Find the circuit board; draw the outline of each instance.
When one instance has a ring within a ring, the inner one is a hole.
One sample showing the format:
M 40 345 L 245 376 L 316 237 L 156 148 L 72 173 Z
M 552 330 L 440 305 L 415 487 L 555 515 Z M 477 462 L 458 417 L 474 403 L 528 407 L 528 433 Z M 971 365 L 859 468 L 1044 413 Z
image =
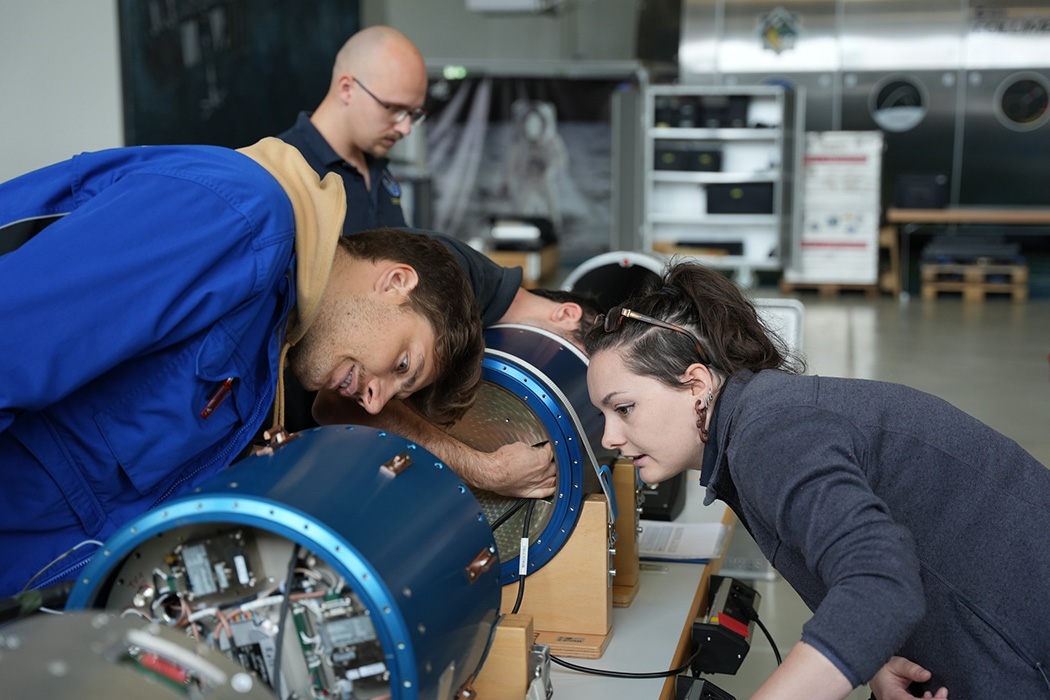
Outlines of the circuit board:
M 176 628 L 195 639 L 221 651 L 272 687 L 279 683 L 281 697 L 365 700 L 391 696 L 386 656 L 367 607 L 336 571 L 308 550 L 295 549 L 290 541 L 259 529 L 227 525 L 196 525 L 173 529 L 143 543 L 115 570 L 105 607 L 126 616 L 133 615 Z M 280 669 L 277 662 L 279 644 L 282 651 Z

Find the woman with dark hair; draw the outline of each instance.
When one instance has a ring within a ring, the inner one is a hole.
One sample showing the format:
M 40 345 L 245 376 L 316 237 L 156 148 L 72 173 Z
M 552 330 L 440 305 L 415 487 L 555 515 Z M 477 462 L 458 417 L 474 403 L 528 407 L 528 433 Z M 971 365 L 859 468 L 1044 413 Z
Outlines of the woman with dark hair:
M 804 376 L 804 362 L 790 354 L 764 326 L 753 305 L 720 271 L 682 262 L 669 267 L 660 286 L 607 312 L 587 334 L 589 396 L 606 418 L 603 445 L 633 460 L 644 483 L 657 483 L 689 468 L 700 469 L 706 504 L 718 499 L 727 503 L 767 557 L 814 613 L 796 645 L 752 698 L 844 699 L 855 687 L 867 682 L 878 700 L 917 697 L 979 699 L 998 697 L 1049 698 L 1050 604 L 1045 593 L 1050 574 L 1050 472 L 1013 441 L 938 398 L 901 385 L 865 380 Z

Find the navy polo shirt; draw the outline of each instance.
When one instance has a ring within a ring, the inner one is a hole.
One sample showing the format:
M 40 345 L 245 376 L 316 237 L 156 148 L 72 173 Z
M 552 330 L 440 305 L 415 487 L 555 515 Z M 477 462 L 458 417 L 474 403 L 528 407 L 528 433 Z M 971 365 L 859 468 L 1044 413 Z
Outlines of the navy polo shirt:
M 400 202 L 401 192 L 400 185 L 387 168 L 388 160 L 365 154 L 372 190 L 367 189 L 364 178 L 355 167 L 342 159 L 334 150 L 309 120 L 310 113 L 300 112 L 294 126 L 277 136 L 282 140 L 298 149 L 310 165 L 322 178 L 329 172 L 337 173 L 342 179 L 347 196 L 348 207 L 344 224 L 343 234 L 347 235 L 360 231 L 383 227 L 404 227 L 406 224 Z
M 441 242 L 453 255 L 463 270 L 467 273 L 470 283 L 481 309 L 483 326 L 488 327 L 497 323 L 507 311 L 512 303 L 523 278 L 523 269 L 519 267 L 508 268 L 500 266 L 482 253 L 474 249 L 467 244 L 446 234 L 422 229 L 406 228 L 410 232 L 425 234 Z

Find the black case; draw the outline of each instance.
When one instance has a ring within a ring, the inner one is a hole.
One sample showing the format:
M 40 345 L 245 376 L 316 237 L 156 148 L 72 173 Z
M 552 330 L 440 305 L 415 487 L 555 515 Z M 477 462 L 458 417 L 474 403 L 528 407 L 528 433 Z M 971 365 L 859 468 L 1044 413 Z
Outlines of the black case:
M 721 171 L 722 165 L 722 153 L 719 148 L 691 141 L 659 141 L 655 149 L 654 156 L 654 170 L 689 171 Z
M 773 183 L 739 183 L 711 184 L 706 187 L 707 201 L 707 213 L 712 214 L 773 214 Z
M 747 127 L 747 114 L 750 101 L 750 97 L 746 95 L 712 95 L 700 97 L 698 126 L 708 128 L 742 128 Z
M 680 97 L 677 108 L 677 126 L 680 128 L 695 128 L 701 126 L 699 122 L 700 114 L 699 106 L 694 98 L 688 97 Z
M 677 98 L 672 96 L 659 96 L 654 99 L 654 126 L 663 128 L 679 126 L 679 102 Z
M 736 700 L 735 696 L 728 693 L 712 683 L 709 679 L 697 678 L 682 675 L 678 675 L 676 679 L 675 700 Z
M 750 96 L 744 95 L 735 95 L 729 97 L 729 103 L 727 111 L 727 123 L 724 125 L 730 128 L 744 128 L 748 127 L 747 115 L 750 102 Z
M 675 520 L 684 508 L 686 491 L 686 471 L 680 473 L 654 486 L 644 485 L 641 491 L 643 497 L 641 505 L 641 518 L 650 520 L 669 521 Z

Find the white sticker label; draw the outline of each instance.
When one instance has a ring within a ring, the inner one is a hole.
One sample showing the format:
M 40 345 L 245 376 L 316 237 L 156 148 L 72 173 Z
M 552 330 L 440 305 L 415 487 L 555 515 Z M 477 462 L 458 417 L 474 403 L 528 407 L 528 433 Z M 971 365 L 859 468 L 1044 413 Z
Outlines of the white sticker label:
M 379 674 L 387 670 L 384 663 L 380 662 L 362 666 L 354 669 L 348 669 L 345 673 L 345 677 L 350 680 L 356 680 L 362 678 Z
M 520 539 L 519 564 L 518 571 L 519 575 L 524 576 L 527 574 L 529 539 L 526 537 Z
M 241 585 L 247 586 L 250 582 L 246 562 L 243 555 L 236 555 L 234 561 L 238 579 Z

